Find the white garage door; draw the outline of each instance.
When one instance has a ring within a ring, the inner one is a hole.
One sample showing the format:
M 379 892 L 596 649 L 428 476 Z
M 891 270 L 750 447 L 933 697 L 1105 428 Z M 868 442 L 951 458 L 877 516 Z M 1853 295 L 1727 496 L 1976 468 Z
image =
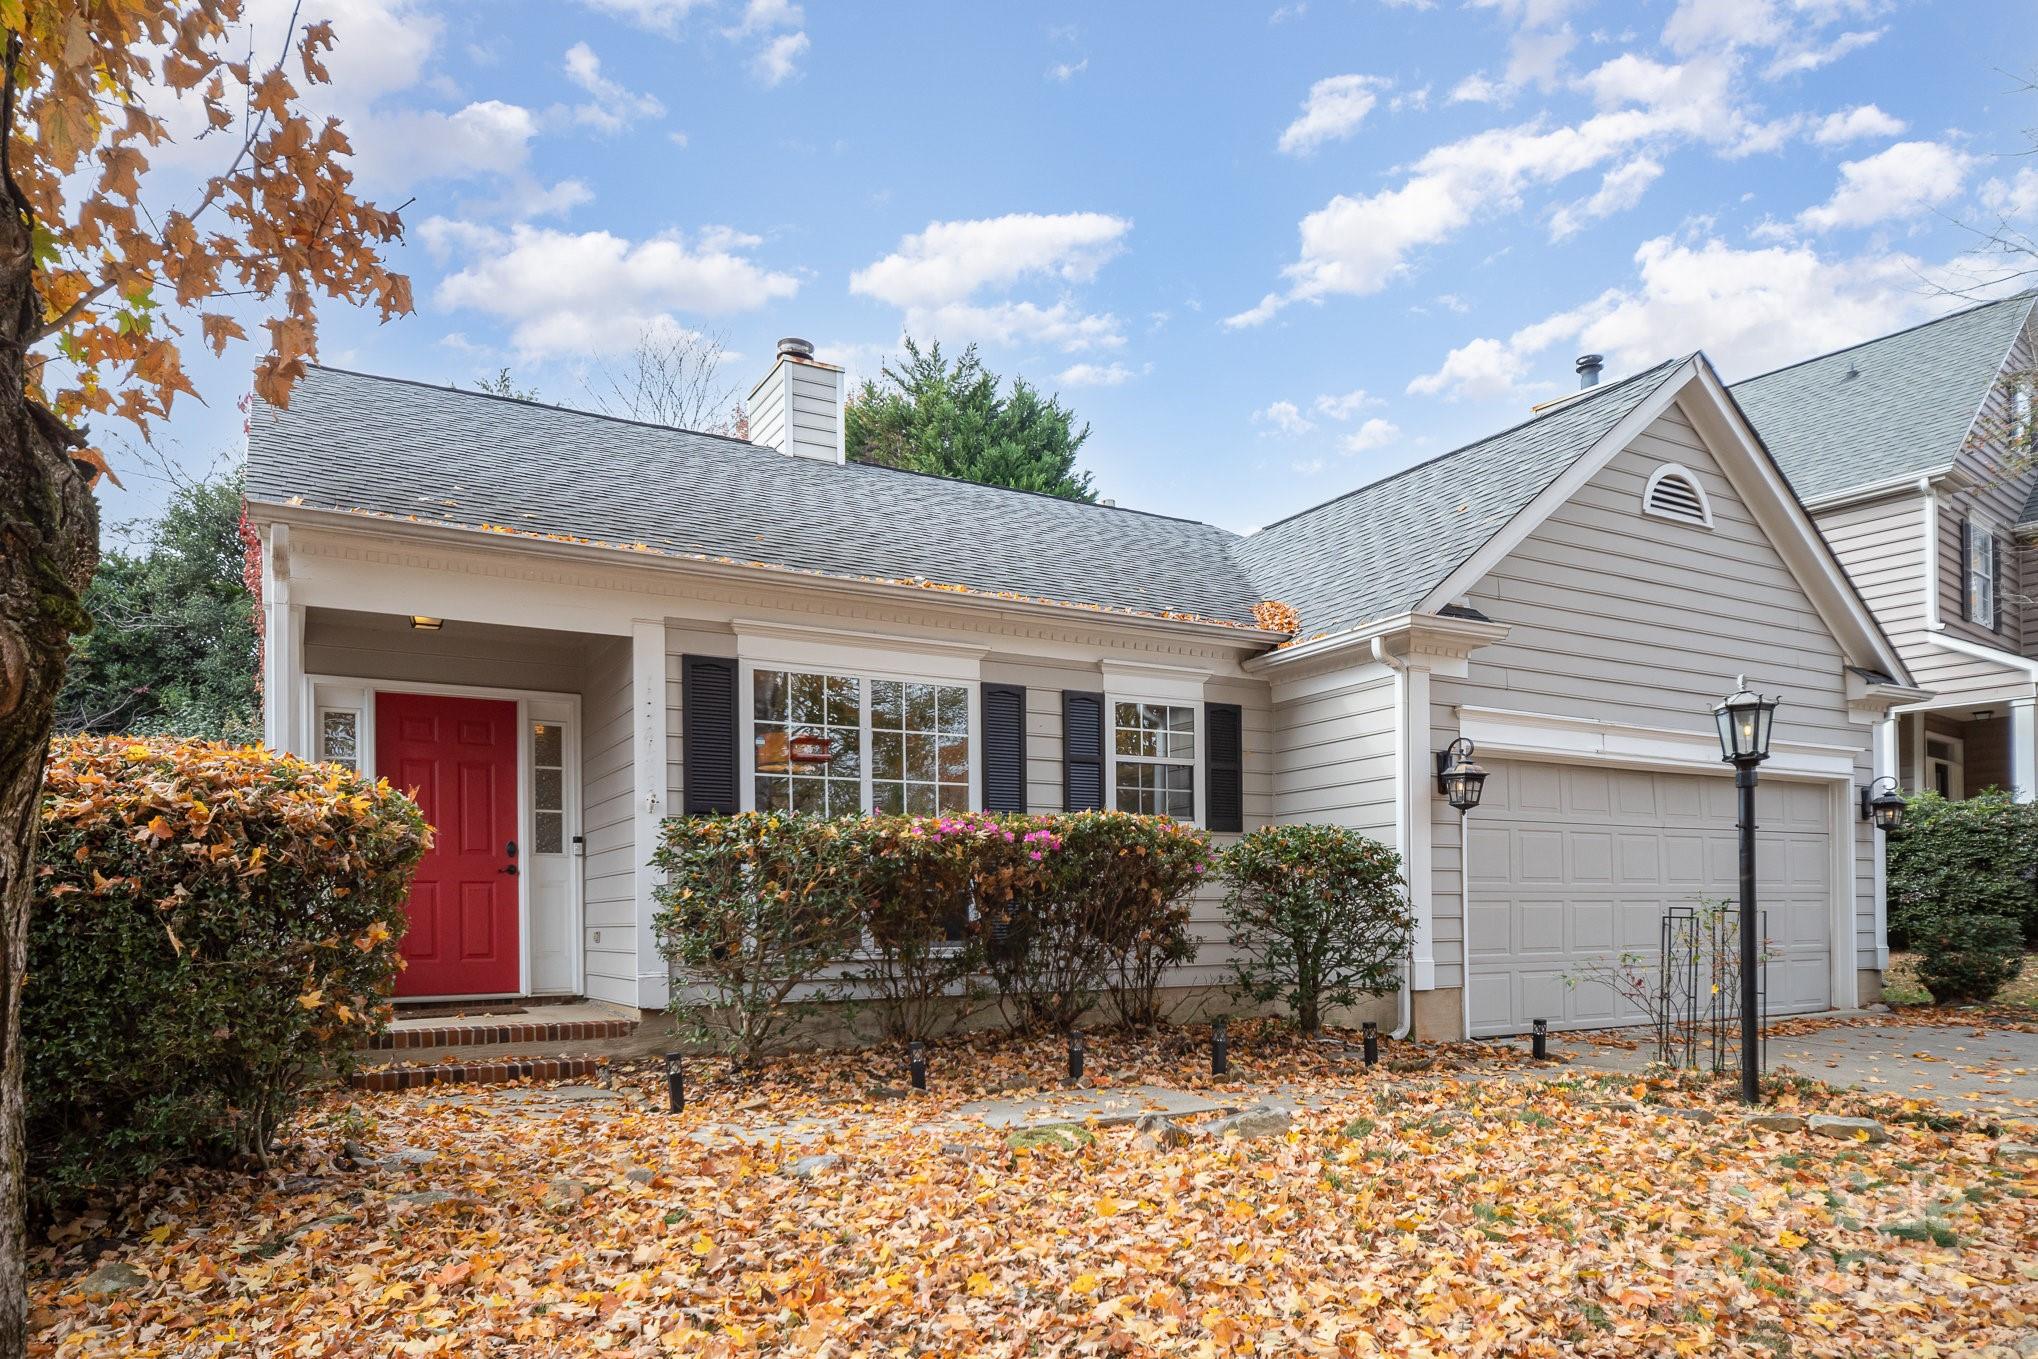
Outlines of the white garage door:
M 1477 1035 L 1522 1032 L 1538 1017 L 1557 1027 L 1588 1027 L 1641 1022 L 1646 1013 L 1605 985 L 1569 983 L 1594 961 L 1639 953 L 1653 977 L 1659 955 L 1661 920 L 1668 907 L 1738 897 L 1738 845 L 1732 777 L 1645 772 L 1527 761 L 1494 761 L 1481 806 L 1467 817 L 1471 895 L 1472 1027 Z M 1758 787 L 1758 900 L 1766 916 L 1768 1010 L 1772 1014 L 1825 1010 L 1831 1005 L 1831 801 L 1826 786 L 1771 779 Z

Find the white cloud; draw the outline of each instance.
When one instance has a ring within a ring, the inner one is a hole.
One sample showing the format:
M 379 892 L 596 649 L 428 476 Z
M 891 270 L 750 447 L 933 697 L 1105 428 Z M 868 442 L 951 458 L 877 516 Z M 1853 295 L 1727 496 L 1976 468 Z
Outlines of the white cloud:
M 1663 165 L 1645 154 L 1625 162 L 1606 172 L 1597 191 L 1585 199 L 1561 207 L 1553 214 L 1550 227 L 1552 239 L 1561 240 L 1577 232 L 1590 222 L 1630 209 L 1639 203 L 1649 187 L 1663 174 Z
M 1780 53 L 1764 70 L 1764 75 L 1771 79 L 1812 71 L 1837 61 L 1846 55 L 1876 42 L 1883 36 L 1886 29 L 1846 31 L 1827 43 L 1793 47 Z
M 1320 457 L 1294 460 L 1290 464 L 1291 470 L 1296 474 L 1307 477 L 1314 476 L 1322 472 L 1327 465 L 1326 460 Z
M 2027 230 L 2030 224 L 2038 221 L 2038 168 L 2025 166 L 2007 179 L 1993 178 L 1983 185 L 1981 195 L 1982 205 L 2005 222 L 2024 224 Z
M 1356 389 L 1342 394 L 1323 394 L 1316 397 L 1311 407 L 1319 414 L 1335 421 L 1349 420 L 1369 405 L 1378 403 L 1363 389 Z
M 756 78 L 768 88 L 774 88 L 798 74 L 798 61 L 809 50 L 810 42 L 804 31 L 774 37 L 752 60 L 751 69 Z
M 559 181 L 548 189 L 533 189 L 526 192 L 516 214 L 523 217 L 552 216 L 564 216 L 574 208 L 593 200 L 594 194 L 583 181 L 570 178 Z
M 1308 6 L 1305 0 L 1298 0 L 1298 2 L 1278 6 L 1269 16 L 1269 24 L 1278 25 L 1301 17 L 1306 14 Z
M 538 132 L 538 119 L 529 109 L 495 100 L 473 102 L 451 113 L 434 110 L 410 110 L 359 116 L 345 124 L 357 151 L 356 172 L 377 191 L 385 193 L 432 179 L 453 180 L 520 175 L 526 165 L 530 144 Z
M 1379 77 L 1359 74 L 1344 74 L 1318 80 L 1311 87 L 1303 104 L 1303 111 L 1281 134 L 1278 144 L 1280 150 L 1291 155 L 1308 154 L 1324 143 L 1350 136 L 1377 103 L 1379 92 L 1391 83 Z
M 1673 50 L 1681 53 L 1741 46 L 1767 46 L 1783 40 L 1789 29 L 1773 0 L 1680 0 L 1663 30 L 1663 42 Z
M 1798 224 L 1813 230 L 1866 226 L 1896 218 L 1914 216 L 1959 194 L 1975 158 L 1939 142 L 1906 140 L 1864 159 L 1842 163 L 1840 182 L 1831 199 L 1798 215 Z
M 1046 74 L 1048 79 L 1061 83 L 1067 83 L 1087 69 L 1088 61 L 1086 57 L 1073 63 L 1067 62 L 1055 63 L 1048 68 Z
M 1564 59 L 1576 45 L 1575 35 L 1568 24 L 1548 31 L 1523 31 L 1511 40 L 1509 62 L 1505 72 L 1506 84 L 1517 88 L 1532 85 L 1548 89 L 1557 83 Z
M 1269 425 L 1274 432 L 1291 437 L 1298 437 L 1310 433 L 1316 428 L 1315 424 L 1303 415 L 1295 403 L 1283 400 L 1274 402 L 1254 412 L 1251 418 L 1254 423 Z
M 1822 145 L 1836 145 L 1859 139 L 1899 135 L 1907 128 L 1904 122 L 1884 112 L 1876 104 L 1864 104 L 1831 114 L 1819 121 L 1812 133 L 1812 140 Z
M 1493 81 L 1482 73 L 1476 72 L 1465 77 L 1454 86 L 1448 96 L 1448 101 L 1454 103 L 1500 103 L 1506 99 L 1508 92 L 1505 87 Z
M 804 14 L 800 5 L 792 0 L 747 0 L 741 19 L 735 27 L 726 31 L 730 37 L 748 36 L 785 29 L 800 29 L 804 23 Z
M 1063 370 L 1058 376 L 1058 381 L 1063 385 L 1075 387 L 1113 387 L 1121 385 L 1135 377 L 1141 375 L 1141 370 L 1135 370 L 1119 362 L 1102 365 L 1084 362 L 1073 365 Z
M 639 119 L 663 117 L 664 105 L 654 95 L 633 93 L 602 74 L 600 59 L 587 43 L 579 42 L 566 52 L 564 64 L 568 78 L 591 96 L 590 101 L 577 106 L 571 111 L 575 121 L 605 134 L 612 134 L 626 129 Z
M 1355 430 L 1340 439 L 1340 448 L 1348 455 L 1367 451 L 1386 445 L 1398 437 L 1400 433 L 1399 427 L 1383 418 L 1375 417 L 1366 420 Z
M 694 10 L 708 4 L 711 0 L 583 0 L 589 7 L 622 19 L 646 30 L 670 36 L 677 34 L 684 19 Z
M 461 266 L 441 280 L 433 296 L 440 307 L 484 312 L 510 327 L 510 343 L 527 359 L 596 353 L 633 345 L 643 329 L 679 326 L 675 313 L 724 314 L 749 310 L 793 296 L 799 284 L 792 275 L 767 269 L 748 256 L 760 238 L 720 227 L 703 229 L 691 243 L 674 231 L 636 242 L 604 231 L 572 233 L 520 224 L 506 232 L 469 222 L 432 217 L 419 228 L 420 240 L 440 258 L 460 257 Z
M 1638 279 L 1500 338 L 1480 337 L 1450 351 L 1438 369 L 1409 383 L 1410 394 L 1479 399 L 1552 390 L 1567 375 L 1547 352 L 1567 341 L 1571 352 L 1606 353 L 1610 372 L 1632 371 L 1669 357 L 1703 348 L 1730 381 L 1883 333 L 1945 308 L 1947 300 L 1922 280 L 1932 272 L 1912 256 L 1877 252 L 1831 259 L 1804 245 L 1738 249 L 1716 239 L 1685 244 L 1664 236 L 1644 243 L 1635 254 Z M 1531 381 L 1536 371 L 1548 372 L 1548 381 Z
M 1069 286 L 1088 282 L 1119 250 L 1132 225 L 1128 219 L 1092 212 L 1062 214 L 1010 214 L 996 218 L 930 223 L 924 231 L 904 237 L 894 252 L 851 274 L 850 291 L 900 307 L 906 314 L 908 330 L 918 335 L 945 333 L 998 342 L 1033 339 L 1073 350 L 1121 345 L 1124 340 L 1115 316 L 1085 314 L 1066 298 L 1045 306 L 1028 301 L 977 301 L 979 293 L 1008 290 L 1027 281 Z

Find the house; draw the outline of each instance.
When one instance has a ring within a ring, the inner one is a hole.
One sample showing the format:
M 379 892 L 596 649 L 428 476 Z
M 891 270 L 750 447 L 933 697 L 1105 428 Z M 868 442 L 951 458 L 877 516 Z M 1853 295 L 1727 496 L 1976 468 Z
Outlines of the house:
M 1959 798 L 1989 787 L 2011 788 L 2022 801 L 2038 796 L 2038 577 L 2038 467 L 2032 459 L 2032 403 L 2038 358 L 2038 292 L 2024 292 L 1742 382 L 1733 391 L 1920 685 L 1935 692 L 1929 700 L 1899 709 L 1883 761 L 1905 786 Z
M 1761 790 L 1772 1012 L 1815 1011 L 1874 998 L 1883 964 L 1881 848 L 1856 799 L 1876 774 L 1874 728 L 1922 692 L 1702 354 L 1577 392 L 1514 427 L 1244 536 L 1195 522 L 843 462 L 842 373 L 788 340 L 751 396 L 748 441 L 336 369 L 312 368 L 284 410 L 258 409 L 249 430 L 248 514 L 259 540 L 267 730 L 273 744 L 415 785 L 441 837 L 413 889 L 404 997 L 574 996 L 650 1010 L 666 1003 L 669 977 L 654 942 L 652 848 L 663 817 L 756 807 L 1050 810 L 1110 805 L 1195 819 L 1222 839 L 1272 821 L 1328 821 L 1360 828 L 1400 850 L 1418 923 L 1404 989 L 1379 1015 L 1437 1037 L 1634 1019 L 1606 989 L 1565 983 L 1586 959 L 1654 946 L 1667 907 L 1732 895 L 1736 876 L 1733 794 L 1709 710 L 1737 679 L 1784 697 Z M 1492 772 L 1482 805 L 1463 820 L 1437 792 L 1437 754 L 1462 737 Z M 1214 890 L 1195 905 L 1203 951 L 1170 980 L 1191 998 L 1227 975 L 1220 902 Z M 789 761 L 790 738 L 826 738 L 827 763 Z

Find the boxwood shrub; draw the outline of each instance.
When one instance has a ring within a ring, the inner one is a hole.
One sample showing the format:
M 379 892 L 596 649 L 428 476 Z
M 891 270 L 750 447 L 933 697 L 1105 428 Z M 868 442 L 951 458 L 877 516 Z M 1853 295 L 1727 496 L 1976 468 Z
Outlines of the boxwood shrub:
M 1923 926 L 1950 917 L 2004 917 L 2016 922 L 2026 943 L 2038 945 L 2038 803 L 2020 803 L 2003 790 L 1991 790 L 1957 802 L 1929 793 L 1913 795 L 1906 810 L 1903 829 L 1889 836 L 1887 848 L 1889 920 L 1892 943 L 1917 946 Z
M 1912 942 L 1918 954 L 1916 976 L 1937 1003 L 1988 1002 L 2019 975 L 2023 961 L 2023 934 L 2017 922 L 2004 916 L 1946 916 L 1921 922 L 1913 927 Z
M 353 1050 L 382 1024 L 394 975 L 409 883 L 431 835 L 416 804 L 385 783 L 252 747 L 158 739 L 80 737 L 57 740 L 46 767 L 23 1014 L 31 1191 L 43 1211 L 92 1189 L 132 1183 L 169 1164 L 264 1159 L 276 1129 L 312 1084 L 345 1068 Z

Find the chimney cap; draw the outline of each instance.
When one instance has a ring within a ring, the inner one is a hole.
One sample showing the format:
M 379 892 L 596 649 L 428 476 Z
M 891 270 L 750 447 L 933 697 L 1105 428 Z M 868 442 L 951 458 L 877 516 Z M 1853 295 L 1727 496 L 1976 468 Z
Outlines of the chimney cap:
M 1581 389 L 1588 388 L 1597 385 L 1604 362 L 1602 355 L 1594 353 L 1579 356 L 1575 362 L 1575 369 L 1579 376 Z
M 776 352 L 779 356 L 800 359 L 812 359 L 816 349 L 811 341 L 796 337 L 786 337 L 779 340 L 776 347 Z

